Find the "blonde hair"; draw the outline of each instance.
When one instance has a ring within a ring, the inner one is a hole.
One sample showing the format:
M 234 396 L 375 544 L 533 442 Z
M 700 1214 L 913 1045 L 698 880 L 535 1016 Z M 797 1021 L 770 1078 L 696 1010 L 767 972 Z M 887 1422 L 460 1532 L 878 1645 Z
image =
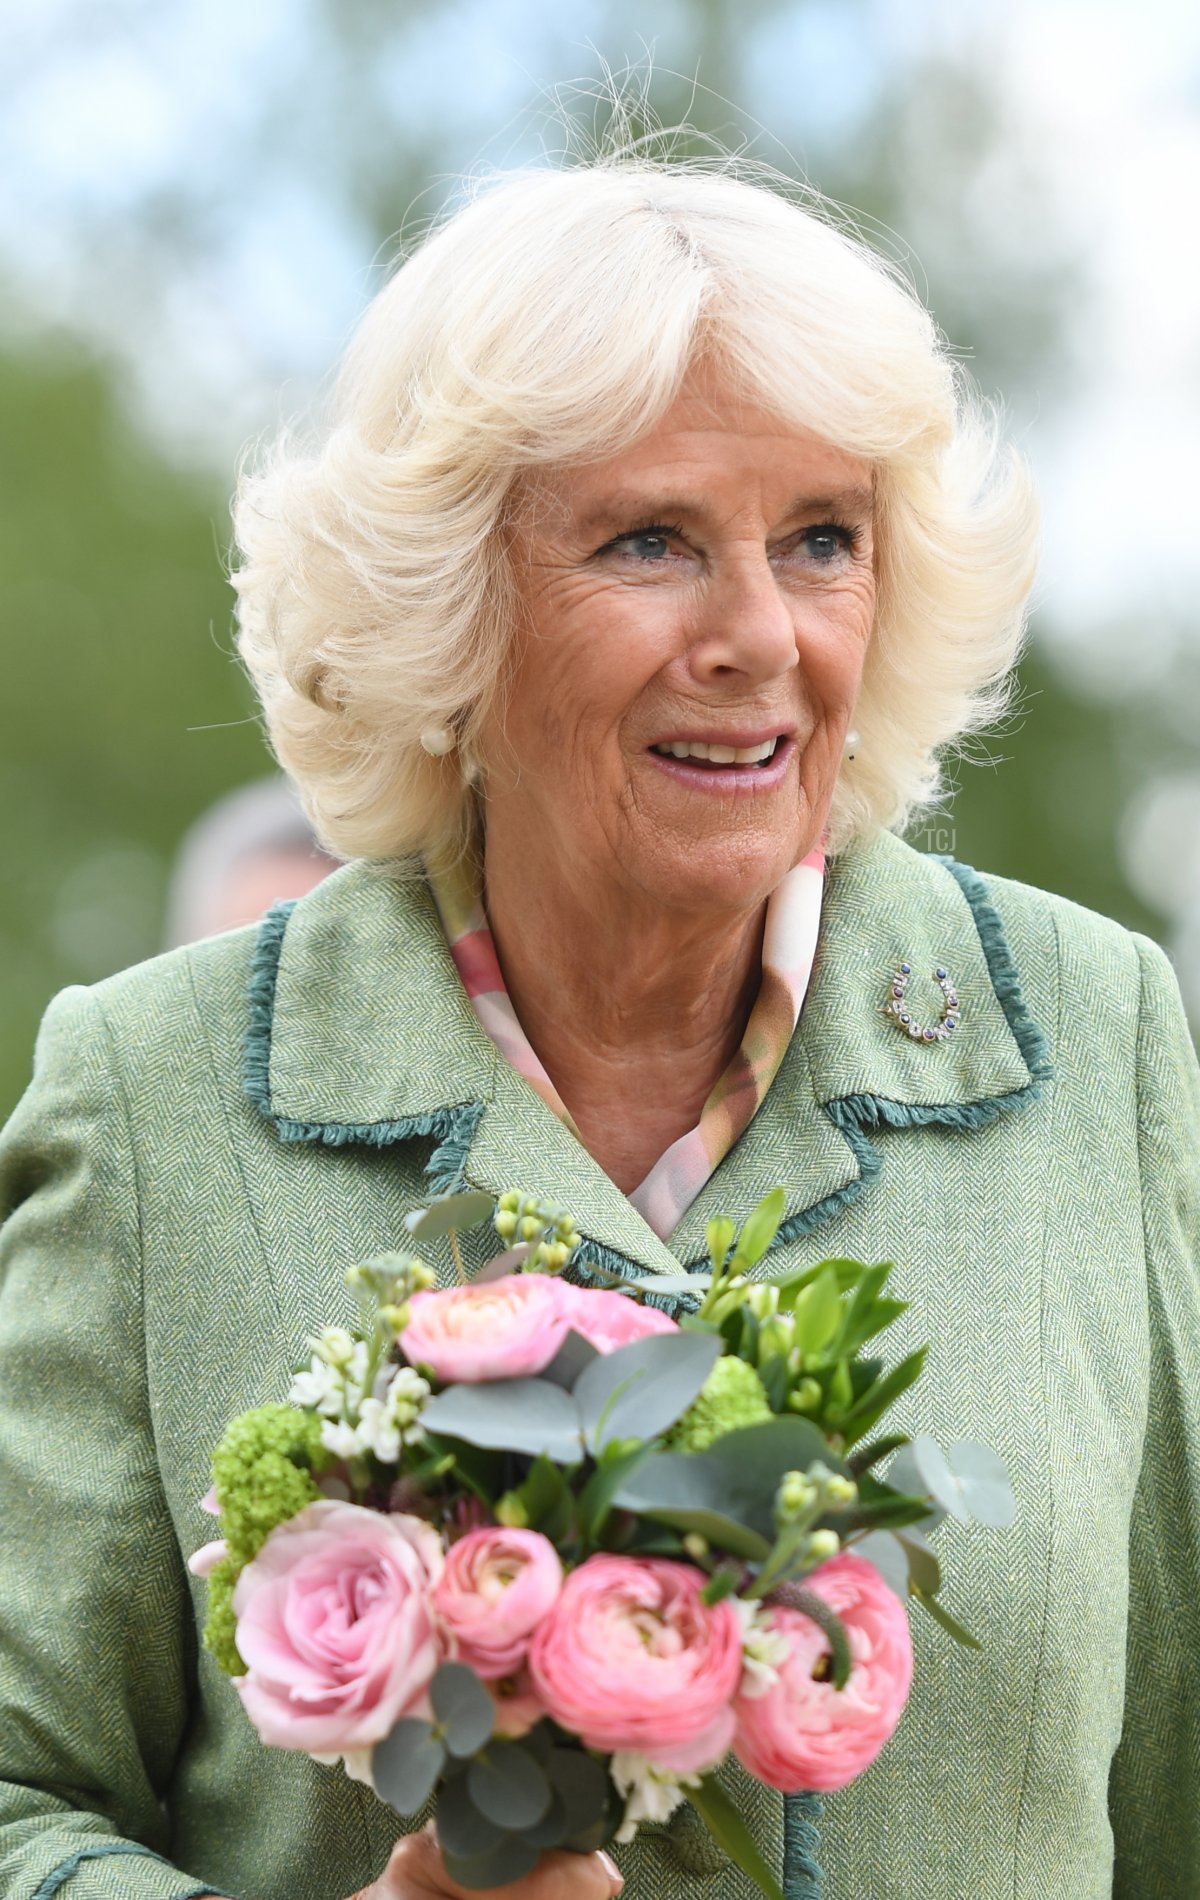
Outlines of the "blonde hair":
M 875 827 L 898 828 L 941 792 L 939 753 L 1004 709 L 1033 574 L 1038 516 L 1029 477 L 907 282 L 810 193 L 803 203 L 734 170 L 635 158 L 511 174 L 482 186 L 411 253 L 368 309 L 341 367 L 325 439 L 305 453 L 284 436 L 258 472 L 243 475 L 236 499 L 240 651 L 258 689 L 277 756 L 296 781 L 320 839 L 338 855 L 392 861 L 414 852 L 455 856 L 472 836 L 471 753 L 503 690 L 516 611 L 504 538 L 505 506 L 516 478 L 542 466 L 607 458 L 653 427 L 702 353 L 775 414 L 873 462 L 876 491 L 877 616 L 856 711 L 857 759 L 840 771 L 829 819 L 832 849 Z M 458 756 L 428 757 L 419 736 L 432 723 L 453 730 Z

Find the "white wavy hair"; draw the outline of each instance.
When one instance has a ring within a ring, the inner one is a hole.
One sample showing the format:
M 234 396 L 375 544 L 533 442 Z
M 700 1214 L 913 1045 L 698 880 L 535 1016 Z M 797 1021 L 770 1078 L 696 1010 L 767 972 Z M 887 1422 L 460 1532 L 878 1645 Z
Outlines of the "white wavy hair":
M 243 472 L 235 503 L 239 647 L 260 695 L 275 753 L 295 781 L 321 841 L 337 855 L 393 862 L 413 853 L 453 858 L 474 836 L 473 748 L 504 692 L 517 609 L 506 548 L 506 504 L 518 476 L 617 453 L 662 418 L 691 364 L 702 356 L 778 417 L 872 461 L 876 494 L 877 615 L 854 720 L 861 742 L 837 781 L 828 825 L 832 850 L 874 827 L 898 828 L 940 796 L 940 754 L 1004 710 L 1034 568 L 1038 513 L 1028 475 L 907 281 L 811 193 L 798 200 L 734 168 L 631 158 L 505 175 L 484 185 L 415 248 L 368 309 L 341 366 L 323 439 L 301 449 L 285 434 L 256 472 Z M 428 757 L 419 736 L 430 724 L 449 726 L 458 744 L 450 757 Z

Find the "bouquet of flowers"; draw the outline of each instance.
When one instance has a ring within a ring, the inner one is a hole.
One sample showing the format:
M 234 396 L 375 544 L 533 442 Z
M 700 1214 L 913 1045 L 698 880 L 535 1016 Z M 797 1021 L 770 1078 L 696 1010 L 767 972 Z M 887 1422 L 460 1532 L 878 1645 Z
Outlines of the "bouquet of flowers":
M 923 1533 L 946 1514 L 1003 1526 L 1015 1508 L 1004 1469 L 988 1448 L 876 1431 L 886 1411 L 921 1375 L 924 1348 L 888 1368 L 868 1349 L 905 1308 L 884 1291 L 891 1267 L 838 1259 L 764 1278 L 760 1269 L 782 1217 L 783 1192 L 775 1189 L 737 1232 L 727 1218 L 708 1224 L 709 1273 L 573 1284 L 561 1276 L 580 1242 L 570 1215 L 522 1194 L 445 1196 L 407 1220 L 413 1248 L 448 1248 L 460 1282 L 442 1290 L 418 1253 L 390 1253 L 349 1270 L 359 1324 L 323 1330 L 283 1404 L 264 1405 L 233 1420 L 216 1451 L 209 1506 L 222 1533 L 191 1560 L 210 1588 L 206 1643 L 233 1681 L 262 1742 L 342 1765 L 405 1817 L 433 1804 L 446 1868 L 463 1887 L 490 1888 L 524 1877 L 547 1847 L 591 1851 L 691 1802 L 724 1850 L 771 1900 L 783 1893 L 716 1775 L 731 1751 L 752 1775 L 785 1792 L 837 1790 L 865 1769 L 893 1734 L 909 1692 L 913 1659 L 905 1605 L 910 1596 L 961 1641 L 973 1641 L 939 1601 L 939 1562 Z M 457 1235 L 491 1222 L 505 1250 L 468 1280 Z

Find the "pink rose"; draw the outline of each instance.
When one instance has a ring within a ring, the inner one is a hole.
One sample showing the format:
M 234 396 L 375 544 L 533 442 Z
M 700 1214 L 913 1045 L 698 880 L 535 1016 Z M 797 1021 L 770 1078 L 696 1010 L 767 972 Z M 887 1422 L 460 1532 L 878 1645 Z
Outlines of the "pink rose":
M 431 1599 L 443 1558 L 437 1533 L 421 1520 L 401 1514 L 381 1515 L 348 1503 L 322 1499 L 270 1533 L 258 1555 L 241 1573 L 233 1594 L 237 1644 L 249 1673 L 234 1679 L 250 1719 L 265 1744 L 329 1755 L 373 1745 L 387 1736 L 398 1719 L 421 1699 L 441 1658 Z
M 564 1283 L 542 1275 L 509 1275 L 495 1281 L 414 1294 L 410 1302 L 410 1319 L 399 1341 L 410 1364 L 428 1366 L 443 1383 L 473 1383 L 530 1376 L 541 1372 L 555 1356 L 568 1330 Z
M 455 1656 L 486 1679 L 512 1676 L 523 1666 L 532 1632 L 559 1595 L 563 1581 L 562 1566 L 554 1546 L 541 1533 L 496 1525 L 472 1531 L 450 1547 L 433 1599 L 437 1617 L 452 1639 Z
M 739 1723 L 733 1749 L 745 1767 L 760 1780 L 786 1793 L 840 1790 L 870 1765 L 896 1729 L 910 1689 L 913 1664 L 910 1632 L 904 1607 L 870 1562 L 850 1552 L 843 1552 L 811 1573 L 805 1581 L 843 1619 L 853 1659 L 849 1680 L 841 1692 L 825 1679 L 820 1666 L 831 1650 L 826 1636 L 804 1613 L 779 1605 L 768 1610 L 770 1625 L 789 1639 L 789 1655 L 778 1669 L 779 1681 L 757 1695 L 740 1694 L 735 1705 Z
M 562 1291 L 566 1297 L 569 1328 L 589 1341 L 600 1353 L 606 1354 L 646 1336 L 679 1331 L 677 1323 L 660 1309 L 638 1303 L 631 1297 L 615 1290 L 580 1288 L 563 1282 Z
M 589 1558 L 569 1575 L 558 1598 L 535 1633 L 528 1656 L 532 1684 L 549 1714 L 594 1749 L 639 1751 L 660 1766 L 682 1772 L 710 1767 L 723 1758 L 735 1732 L 732 1702 L 742 1671 L 741 1625 L 729 1600 L 708 1607 L 700 1599 L 706 1576 L 688 1564 L 661 1559 L 600 1555 Z

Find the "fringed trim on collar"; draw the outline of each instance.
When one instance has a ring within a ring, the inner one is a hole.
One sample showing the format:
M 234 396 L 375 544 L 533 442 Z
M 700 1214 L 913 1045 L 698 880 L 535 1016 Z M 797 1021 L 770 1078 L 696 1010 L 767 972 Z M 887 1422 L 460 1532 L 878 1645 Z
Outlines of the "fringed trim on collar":
M 355 1144 L 383 1146 L 406 1140 L 433 1138 L 437 1143 L 424 1168 L 434 1195 L 459 1191 L 465 1185 L 464 1172 L 469 1148 L 485 1105 L 478 1101 L 457 1104 L 419 1115 L 371 1123 L 305 1122 L 278 1115 L 271 1103 L 270 1072 L 273 1021 L 279 966 L 287 923 L 297 900 L 275 904 L 263 920 L 255 950 L 247 994 L 249 1019 L 244 1048 L 243 1081 L 246 1094 L 273 1124 L 282 1141 L 318 1141 L 333 1148 Z

